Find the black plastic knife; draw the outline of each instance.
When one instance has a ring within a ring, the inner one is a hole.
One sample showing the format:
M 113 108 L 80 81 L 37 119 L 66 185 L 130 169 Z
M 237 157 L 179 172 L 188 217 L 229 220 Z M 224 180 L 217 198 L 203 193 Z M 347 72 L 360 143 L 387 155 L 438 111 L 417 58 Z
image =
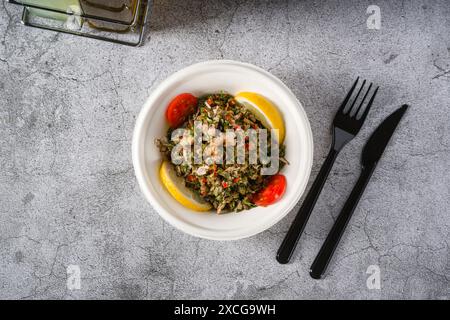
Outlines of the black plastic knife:
M 360 176 L 326 239 L 312 265 L 310 272 L 311 277 L 315 279 L 320 279 L 326 270 L 327 267 L 351 217 L 373 173 L 380 158 L 402 117 L 409 105 L 403 105 L 384 120 L 373 133 L 367 142 L 363 149 L 361 159 L 361 166 L 362 168 Z

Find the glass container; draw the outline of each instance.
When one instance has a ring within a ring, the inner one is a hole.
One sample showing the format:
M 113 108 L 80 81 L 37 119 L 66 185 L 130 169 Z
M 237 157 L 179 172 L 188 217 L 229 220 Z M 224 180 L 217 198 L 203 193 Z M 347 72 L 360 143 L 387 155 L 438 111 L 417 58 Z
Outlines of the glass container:
M 24 6 L 22 18 L 22 23 L 28 26 L 73 34 L 127 45 L 136 46 L 142 44 L 145 27 L 150 8 L 150 0 L 9 0 L 9 2 Z

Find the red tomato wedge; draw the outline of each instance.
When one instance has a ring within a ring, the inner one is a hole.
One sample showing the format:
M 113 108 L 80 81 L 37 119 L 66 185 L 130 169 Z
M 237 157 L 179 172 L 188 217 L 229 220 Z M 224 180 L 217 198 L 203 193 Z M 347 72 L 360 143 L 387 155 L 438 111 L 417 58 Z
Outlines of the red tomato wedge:
M 286 190 L 287 182 L 285 176 L 281 174 L 277 174 L 270 177 L 268 183 L 265 188 L 264 188 L 254 195 L 253 195 L 252 199 L 253 203 L 259 206 L 267 206 L 272 204 L 276 202 L 281 199 Z
M 172 128 L 176 128 L 184 122 L 190 114 L 194 113 L 197 106 L 198 100 L 195 96 L 189 93 L 183 93 L 176 96 L 169 104 L 166 111 L 166 117 L 169 124 Z

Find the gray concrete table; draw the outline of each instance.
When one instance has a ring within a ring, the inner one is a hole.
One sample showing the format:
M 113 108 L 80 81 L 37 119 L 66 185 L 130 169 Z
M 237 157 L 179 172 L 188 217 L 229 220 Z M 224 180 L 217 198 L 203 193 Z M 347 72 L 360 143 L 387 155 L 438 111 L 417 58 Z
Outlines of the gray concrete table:
M 162 298 L 225 298 L 325 299 L 450 298 L 450 213 L 448 208 L 450 176 L 450 1 L 322 1 L 192 1 L 156 0 L 144 47 L 133 48 L 25 27 L 19 23 L 20 9 L 3 1 L 0 8 L 0 298 L 42 299 L 119 298 L 153 299 Z M 251 238 L 235 242 L 216 242 L 198 239 L 179 232 L 163 221 L 142 196 L 135 180 L 131 160 L 131 138 L 135 119 L 145 99 L 156 85 L 172 73 L 195 62 L 222 58 L 250 62 L 268 70 L 283 80 L 302 101 L 311 122 L 315 144 L 313 178 L 325 156 L 330 140 L 329 128 L 337 106 L 358 74 L 382 86 L 375 107 L 361 133 L 340 155 L 322 194 L 291 264 L 279 265 L 275 260 L 275 253 L 293 217 L 293 212 L 271 229 Z M 360 151 L 366 139 L 381 120 L 404 102 L 412 105 L 379 165 L 358 207 L 324 280 L 317 281 L 309 278 L 308 269 L 357 177 Z M 371 3 L 381 8 L 381 29 L 368 29 L 366 9 Z M 371 264 L 380 268 L 381 289 L 366 286 Z M 81 275 L 80 290 L 67 285 L 67 278 L 73 275 L 78 265 Z

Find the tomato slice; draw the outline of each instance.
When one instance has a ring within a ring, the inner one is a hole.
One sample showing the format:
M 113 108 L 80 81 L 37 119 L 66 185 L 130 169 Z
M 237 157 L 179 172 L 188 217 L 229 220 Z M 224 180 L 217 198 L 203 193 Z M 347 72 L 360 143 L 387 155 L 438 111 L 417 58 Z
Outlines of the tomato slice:
M 176 96 L 169 104 L 166 111 L 166 117 L 169 124 L 172 128 L 176 128 L 184 122 L 190 114 L 194 113 L 196 109 L 198 101 L 197 97 L 189 93 L 183 93 Z
M 277 174 L 270 177 L 268 183 L 264 188 L 254 195 L 253 195 L 252 199 L 253 203 L 259 206 L 267 206 L 272 204 L 276 202 L 281 199 L 281 198 L 285 192 L 287 184 L 285 176 L 281 174 Z

